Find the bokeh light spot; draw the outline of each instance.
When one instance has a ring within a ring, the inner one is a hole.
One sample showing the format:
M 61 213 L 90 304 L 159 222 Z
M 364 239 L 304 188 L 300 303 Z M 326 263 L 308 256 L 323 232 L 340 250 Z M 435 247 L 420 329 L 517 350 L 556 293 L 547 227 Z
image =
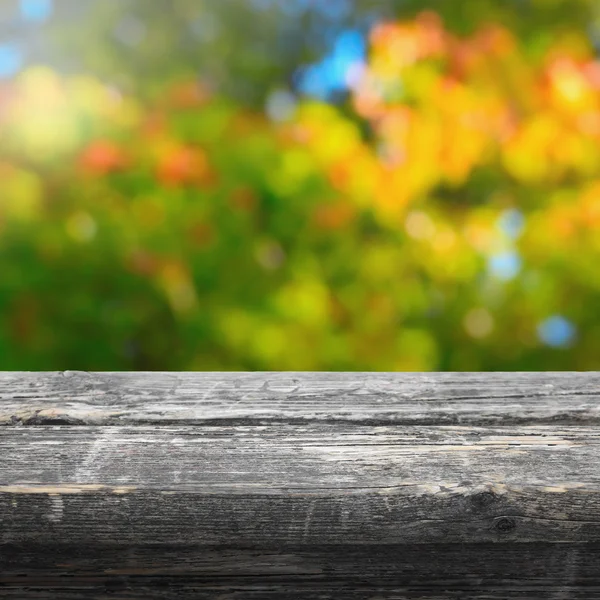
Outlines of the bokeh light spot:
M 0 46 L 0 78 L 9 78 L 17 74 L 21 70 L 23 63 L 23 57 L 21 51 L 15 46 L 6 44 Z
M 286 90 L 279 89 L 274 91 L 268 96 L 265 109 L 267 114 L 271 120 L 278 122 L 285 121 L 291 118 L 294 114 L 296 107 L 296 100 L 295 96 Z
M 97 226 L 95 221 L 87 212 L 80 211 L 72 215 L 67 219 L 66 226 L 67 231 L 71 238 L 78 242 L 89 242 L 96 236 Z
M 488 310 L 484 308 L 475 308 L 466 313 L 463 323 L 465 329 L 469 335 L 475 338 L 484 338 L 492 332 L 494 325 L 494 321 Z
M 280 268 L 283 264 L 286 257 L 284 251 L 278 243 L 268 241 L 259 244 L 255 251 L 255 256 L 258 263 L 265 269 L 271 271 Z
M 53 0 L 20 0 L 20 11 L 22 16 L 27 20 L 37 22 L 42 22 L 48 19 L 52 15 L 53 9 Z
M 512 251 L 508 251 L 492 255 L 488 261 L 488 269 L 491 274 L 501 280 L 509 280 L 514 278 L 519 272 L 521 268 L 521 259 L 517 252 Z
M 558 315 L 553 315 L 539 324 L 538 329 L 538 335 L 541 341 L 547 345 L 554 347 L 567 347 L 571 345 L 575 338 L 576 334 L 576 328 L 569 320 L 562 316 Z
M 508 209 L 501 214 L 497 222 L 497 227 L 509 237 L 516 240 L 521 234 L 524 228 L 525 221 L 522 211 L 515 209 Z
M 364 63 L 365 55 L 365 42 L 361 33 L 355 30 L 348 30 L 343 32 L 337 37 L 332 52 L 320 62 L 303 69 L 299 73 L 299 89 L 309 95 L 325 99 L 329 98 L 332 93 L 345 90 L 349 85 L 353 85 L 357 75 Z
M 416 239 L 426 239 L 430 238 L 434 235 L 436 230 L 435 225 L 429 216 L 425 213 L 421 211 L 416 210 L 409 213 L 405 221 L 405 229 L 410 236 Z

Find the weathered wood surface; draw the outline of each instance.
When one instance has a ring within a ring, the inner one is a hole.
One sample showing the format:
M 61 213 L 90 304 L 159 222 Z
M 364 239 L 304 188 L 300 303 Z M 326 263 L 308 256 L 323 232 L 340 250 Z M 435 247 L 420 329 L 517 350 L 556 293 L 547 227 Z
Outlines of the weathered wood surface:
M 233 538 L 229 525 L 235 522 L 235 542 L 371 543 L 493 541 L 508 535 L 524 541 L 579 541 L 600 539 L 600 512 L 590 514 L 600 487 L 600 430 L 579 426 L 568 428 L 535 427 L 373 426 L 322 424 L 295 426 L 278 424 L 273 426 L 155 427 L 79 427 L 49 426 L 8 428 L 1 433 L 0 453 L 4 458 L 0 502 L 3 515 L 10 515 L 11 525 L 3 534 L 4 542 L 45 538 L 52 529 L 64 541 L 83 543 L 90 534 L 100 542 L 184 542 L 229 543 Z M 504 515 L 511 515 L 512 531 L 499 531 L 497 527 Z M 36 529 L 35 523 L 45 523 L 44 532 Z
M 600 559 L 600 545 L 596 544 L 434 544 L 367 546 L 341 545 L 294 546 L 247 549 L 240 547 L 228 549 L 182 545 L 129 548 L 118 546 L 98 546 L 67 550 L 55 544 L 37 548 L 35 579 L 31 577 L 31 569 L 24 572 L 23 563 L 31 558 L 31 550 L 11 548 L 4 578 L 7 585 L 1 595 L 15 600 L 25 598 L 83 600 L 87 598 L 118 599 L 143 598 L 164 600 L 174 598 L 211 600 L 216 599 L 320 600 L 443 599 L 586 599 L 599 597 L 598 566 Z M 76 565 L 78 570 L 62 567 L 64 577 L 57 577 L 58 565 Z
M 127 424 L 193 424 L 222 421 L 227 422 L 266 419 L 270 422 L 295 420 L 320 421 L 355 421 L 360 423 L 445 424 L 600 424 L 600 373 L 324 373 L 127 373 L 92 373 L 67 371 L 54 373 L 0 373 L 0 423 L 108 425 Z
M 438 374 L 348 373 L 0 373 L 0 598 L 177 598 L 264 599 L 543 598 L 600 598 L 600 373 L 442 373 Z

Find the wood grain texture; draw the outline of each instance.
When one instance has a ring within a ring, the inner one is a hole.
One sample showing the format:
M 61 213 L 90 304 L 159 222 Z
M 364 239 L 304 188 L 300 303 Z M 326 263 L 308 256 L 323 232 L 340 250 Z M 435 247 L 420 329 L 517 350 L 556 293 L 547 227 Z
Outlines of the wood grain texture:
M 454 541 L 494 541 L 507 536 L 521 540 L 580 541 L 600 538 L 600 430 L 579 426 L 557 429 L 547 426 L 494 427 L 432 426 L 370 426 L 318 423 L 301 425 L 182 427 L 165 426 L 113 427 L 46 426 L 6 428 L 0 438 L 0 454 L 4 457 L 0 504 L 5 526 L 0 537 L 5 543 L 50 536 L 81 543 L 90 535 L 100 542 L 201 542 L 218 544 L 256 542 L 384 543 Z M 513 531 L 498 530 L 498 520 L 510 517 Z M 46 523 L 41 533 L 35 523 Z
M 600 598 L 600 374 L 594 373 L 63 373 L 0 373 L 0 598 L 179 598 L 264 599 L 521 598 Z
M 173 546 L 148 546 L 134 549 L 112 546 L 81 547 L 67 550 L 61 545 L 39 546 L 36 576 L 16 570 L 31 555 L 31 548 L 10 547 L 10 556 L 2 564 L 6 597 L 17 598 L 18 586 L 28 585 L 28 598 L 154 598 L 289 599 L 299 598 L 305 600 L 348 598 L 352 599 L 459 598 L 527 599 L 550 598 L 597 598 L 600 594 L 597 573 L 600 556 L 600 545 L 594 544 L 437 544 L 365 546 L 346 545 L 342 546 L 312 545 L 229 549 L 179 545 Z M 66 572 L 65 565 L 77 565 L 77 570 Z
M 211 422 L 278 421 L 353 421 L 365 424 L 382 423 L 409 424 L 600 424 L 600 373 L 272 373 L 92 373 L 67 371 L 55 373 L 0 373 L 0 424 L 89 424 L 106 425 L 129 424 L 206 424 Z

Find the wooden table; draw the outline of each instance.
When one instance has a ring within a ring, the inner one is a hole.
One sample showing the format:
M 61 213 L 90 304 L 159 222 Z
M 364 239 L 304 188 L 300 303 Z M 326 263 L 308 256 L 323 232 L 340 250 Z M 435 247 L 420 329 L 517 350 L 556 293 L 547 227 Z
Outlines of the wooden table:
M 113 599 L 309 600 L 465 599 L 600 599 L 600 373 L 163 373 L 0 373 L 0 598 Z

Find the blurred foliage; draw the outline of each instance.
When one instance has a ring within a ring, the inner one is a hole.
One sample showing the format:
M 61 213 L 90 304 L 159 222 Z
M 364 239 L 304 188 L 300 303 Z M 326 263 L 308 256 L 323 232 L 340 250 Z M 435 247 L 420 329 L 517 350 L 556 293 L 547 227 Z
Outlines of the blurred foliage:
M 600 65 L 584 26 L 594 22 L 593 2 L 546 0 L 449 2 L 357 2 L 352 12 L 318 17 L 323 5 L 312 3 L 296 15 L 276 4 L 259 10 L 249 2 L 129 1 L 92 3 L 63 40 L 85 67 L 65 75 L 46 67 L 31 67 L 0 87 L 0 350 L 2 369 L 172 370 L 501 370 L 596 369 L 600 328 L 600 125 Z M 336 104 L 303 98 L 296 106 L 291 96 L 271 119 L 259 108 L 273 89 L 293 89 L 296 68 L 319 59 L 328 44 L 313 44 L 302 22 L 369 30 L 368 64 L 353 70 L 348 97 Z M 121 21 L 142 20 L 152 34 L 127 51 L 102 36 Z M 218 23 L 208 53 L 186 37 L 195 13 L 204 10 Z M 296 39 L 283 54 L 284 34 Z M 56 31 L 65 30 L 58 10 Z
M 131 92 L 146 94 L 158 93 L 167 80 L 196 74 L 228 96 L 246 105 L 259 105 L 274 87 L 293 86 L 298 67 L 315 61 L 329 51 L 337 35 L 345 30 L 354 29 L 367 33 L 374 22 L 413 19 L 426 8 L 441 16 L 449 29 L 462 35 L 470 35 L 483 24 L 494 23 L 510 29 L 534 51 L 551 41 L 556 33 L 567 31 L 585 32 L 592 29 L 598 18 L 596 0 L 393 0 L 55 0 L 58 16 L 48 30 L 53 42 L 46 50 L 57 61 L 73 72 L 82 72 L 108 79 Z

